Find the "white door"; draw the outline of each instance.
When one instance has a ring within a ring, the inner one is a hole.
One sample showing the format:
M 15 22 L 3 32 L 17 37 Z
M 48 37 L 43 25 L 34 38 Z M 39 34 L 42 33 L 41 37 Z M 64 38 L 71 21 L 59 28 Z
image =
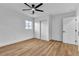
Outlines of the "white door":
M 42 22 L 41 20 L 41 39 L 49 41 L 47 40 L 49 39 L 48 36 L 49 36 L 48 33 L 49 35 L 48 30 L 48 24 L 47 20 L 43 20 Z
M 49 37 L 48 39 L 48 24 L 46 20 L 42 20 L 42 21 L 35 22 L 35 37 L 39 39 L 46 40 L 48 41 Z
M 35 23 L 35 38 L 41 39 L 40 38 L 40 22 L 38 21 L 36 22 Z
M 76 36 L 76 31 L 75 26 L 76 28 L 76 22 L 75 17 L 70 17 L 68 18 L 64 18 L 63 21 L 63 42 L 65 43 L 72 44 L 76 44 L 76 39 L 77 41 Z

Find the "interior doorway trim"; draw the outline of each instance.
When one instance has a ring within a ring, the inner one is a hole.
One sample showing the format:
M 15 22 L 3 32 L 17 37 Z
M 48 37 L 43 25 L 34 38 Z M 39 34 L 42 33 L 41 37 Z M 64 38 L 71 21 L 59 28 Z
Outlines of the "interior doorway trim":
M 40 40 L 41 38 L 41 21 L 39 21 L 40 23 Z

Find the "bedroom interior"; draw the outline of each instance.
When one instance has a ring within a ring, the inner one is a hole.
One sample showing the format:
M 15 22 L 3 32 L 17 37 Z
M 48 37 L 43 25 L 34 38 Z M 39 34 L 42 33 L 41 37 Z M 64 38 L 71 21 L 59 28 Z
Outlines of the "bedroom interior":
M 78 49 L 79 41 L 78 37 L 79 39 L 79 20 L 78 22 L 79 16 L 79 3 L 0 3 L 0 56 L 79 56 L 79 51 Z

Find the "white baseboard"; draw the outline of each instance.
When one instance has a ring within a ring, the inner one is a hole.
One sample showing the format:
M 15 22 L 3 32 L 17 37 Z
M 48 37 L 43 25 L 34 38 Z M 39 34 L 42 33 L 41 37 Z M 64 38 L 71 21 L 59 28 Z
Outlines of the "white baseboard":
M 28 40 L 33 38 L 26 38 L 24 39 L 23 39 L 15 41 L 8 43 L 4 44 L 0 44 L 0 48 L 1 47 L 13 44 L 23 41 Z
M 30 38 L 27 38 L 19 40 L 14 41 L 7 43 L 4 44 L 0 44 L 0 48 L 1 47 L 13 44 L 26 40 L 33 39 L 29 37 Z M 49 41 L 49 39 L 48 39 L 44 41 Z M 45 39 L 40 39 L 43 40 Z M 38 37 L 37 39 L 39 39 Z

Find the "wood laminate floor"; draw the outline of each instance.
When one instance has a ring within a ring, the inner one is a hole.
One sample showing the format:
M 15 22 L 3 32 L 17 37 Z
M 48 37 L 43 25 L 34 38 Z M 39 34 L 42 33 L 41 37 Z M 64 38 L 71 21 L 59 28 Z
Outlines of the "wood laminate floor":
M 0 48 L 0 56 L 75 56 L 79 55 L 78 52 L 78 47 L 75 45 L 65 44 L 61 42 L 57 41 L 51 41 L 53 40 L 49 41 L 46 41 L 38 39 L 32 39 L 24 41 L 14 44 L 3 47 Z

